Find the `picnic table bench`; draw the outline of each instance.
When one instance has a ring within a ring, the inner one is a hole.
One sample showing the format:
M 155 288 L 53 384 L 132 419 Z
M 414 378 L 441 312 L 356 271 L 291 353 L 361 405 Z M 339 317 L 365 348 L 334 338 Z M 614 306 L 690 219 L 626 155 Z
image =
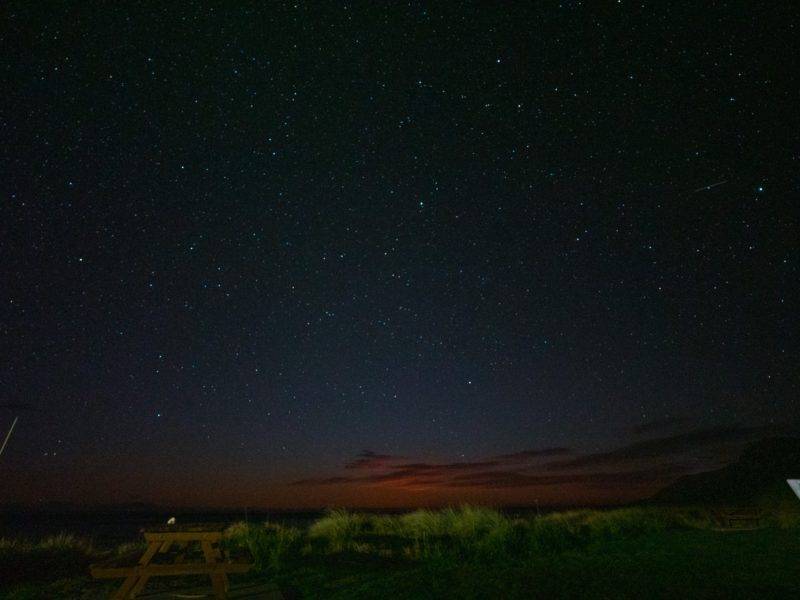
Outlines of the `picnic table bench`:
M 251 569 L 253 563 L 245 562 L 232 562 L 223 559 L 220 545 L 225 524 L 202 524 L 200 525 L 171 525 L 148 528 L 142 532 L 148 547 L 135 564 L 120 564 L 127 557 L 116 557 L 104 563 L 91 565 L 90 571 L 93 578 L 124 578 L 124 582 L 112 597 L 115 600 L 134 598 L 143 590 L 151 577 L 189 575 L 210 575 L 213 591 L 216 598 L 225 598 L 229 585 L 227 574 L 232 573 L 245 573 Z M 184 562 L 190 545 L 199 543 L 205 562 Z M 178 553 L 173 563 L 151 562 L 158 554 L 167 554 L 173 545 L 177 545 Z
M 756 529 L 761 526 L 762 516 L 761 511 L 758 507 L 750 506 L 737 506 L 735 507 L 724 507 L 716 511 L 716 517 L 721 527 L 726 530 L 743 530 Z

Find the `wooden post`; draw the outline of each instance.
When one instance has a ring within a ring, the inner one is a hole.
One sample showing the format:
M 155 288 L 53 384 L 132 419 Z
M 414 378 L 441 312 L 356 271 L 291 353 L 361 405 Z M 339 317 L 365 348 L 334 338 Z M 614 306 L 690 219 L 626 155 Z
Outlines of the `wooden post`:
M 216 597 L 223 599 L 227 597 L 228 580 L 226 574 L 215 573 L 211 575 L 212 584 L 212 588 Z M 206 540 L 202 540 L 201 545 L 205 559 L 207 564 L 212 564 L 216 563 L 218 556 L 218 550 L 213 547 L 210 541 Z
M 158 542 L 150 542 L 146 551 L 140 559 L 138 563 L 142 566 L 147 566 L 155 555 L 159 549 L 160 545 Z M 132 587 L 130 591 L 129 598 L 135 598 L 144 588 L 149 580 L 150 576 L 146 574 L 142 574 Z

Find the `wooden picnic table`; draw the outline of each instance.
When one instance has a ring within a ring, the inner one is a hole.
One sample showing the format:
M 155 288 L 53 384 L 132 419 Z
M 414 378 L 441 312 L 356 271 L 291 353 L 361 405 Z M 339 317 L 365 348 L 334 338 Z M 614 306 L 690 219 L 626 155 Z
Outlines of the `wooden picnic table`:
M 225 526 L 221 524 L 202 524 L 198 525 L 169 525 L 149 528 L 142 532 L 148 547 L 135 565 L 117 565 L 118 559 L 112 559 L 105 563 L 90 566 L 91 573 L 94 578 L 125 578 L 123 584 L 112 597 L 115 600 L 134 598 L 142 591 L 151 577 L 162 576 L 195 575 L 207 574 L 211 577 L 212 588 L 216 598 L 225 598 L 229 585 L 227 574 L 232 573 L 244 573 L 250 570 L 253 564 L 224 561 L 219 545 Z M 183 562 L 190 545 L 199 543 L 205 562 Z M 177 545 L 178 553 L 173 563 L 155 563 L 151 562 L 156 555 L 168 553 L 173 545 Z

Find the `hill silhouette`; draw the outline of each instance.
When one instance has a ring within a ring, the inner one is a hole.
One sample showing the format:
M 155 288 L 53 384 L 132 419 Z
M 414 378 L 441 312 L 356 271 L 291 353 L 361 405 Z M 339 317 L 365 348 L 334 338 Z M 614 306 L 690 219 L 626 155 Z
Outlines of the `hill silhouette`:
M 790 478 L 800 478 L 800 437 L 782 437 L 765 439 L 747 446 L 738 460 L 718 470 L 684 476 L 660 491 L 651 499 L 654 504 L 757 505 L 767 507 L 783 507 L 800 511 L 800 500 L 793 493 L 785 481 Z

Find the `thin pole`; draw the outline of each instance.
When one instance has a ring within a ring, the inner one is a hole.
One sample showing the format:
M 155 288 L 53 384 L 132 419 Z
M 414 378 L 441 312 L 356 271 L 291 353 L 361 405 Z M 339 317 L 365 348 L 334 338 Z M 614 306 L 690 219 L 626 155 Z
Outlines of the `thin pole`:
M 0 447 L 0 454 L 1 456 L 9 440 L 17 422 L 19 418 L 20 417 L 15 417 L 14 421 L 12 423 L 11 427 L 8 432 L 3 443 L 2 447 Z

